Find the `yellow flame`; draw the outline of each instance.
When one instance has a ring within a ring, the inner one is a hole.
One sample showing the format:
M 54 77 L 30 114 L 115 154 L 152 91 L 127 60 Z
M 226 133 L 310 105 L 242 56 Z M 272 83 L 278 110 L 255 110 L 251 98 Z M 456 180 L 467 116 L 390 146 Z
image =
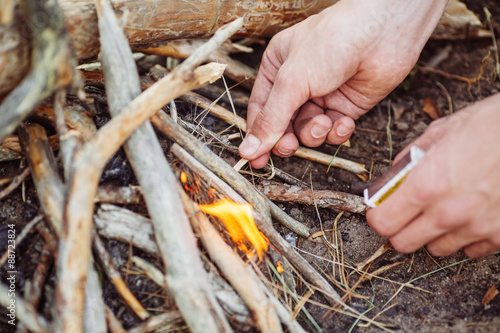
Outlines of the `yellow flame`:
M 278 261 L 277 264 L 277 265 L 276 269 L 279 274 L 283 274 L 282 273 L 284 270 L 281 264 L 282 263 Z
M 200 210 L 208 214 L 218 217 L 224 224 L 232 239 L 242 251 L 246 252 L 248 256 L 250 256 L 250 252 L 247 247 L 248 242 L 252 245 L 256 251 L 261 261 L 264 251 L 267 251 L 267 238 L 260 232 L 255 224 L 252 212 L 252 206 L 249 204 L 236 203 L 228 199 L 222 199 L 216 203 L 205 205 L 199 205 Z
M 187 181 L 187 176 L 185 172 L 182 172 L 180 175 L 180 179 L 183 184 L 185 184 Z

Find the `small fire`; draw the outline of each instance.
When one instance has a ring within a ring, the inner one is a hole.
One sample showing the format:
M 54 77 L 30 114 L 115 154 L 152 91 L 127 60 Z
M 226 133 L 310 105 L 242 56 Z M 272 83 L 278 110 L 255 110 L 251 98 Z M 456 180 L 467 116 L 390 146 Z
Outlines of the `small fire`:
M 221 199 L 221 200 L 212 204 L 204 205 L 199 205 L 200 210 L 208 214 L 218 217 L 224 224 L 232 239 L 238 246 L 244 252 L 251 258 L 251 255 L 247 245 L 252 245 L 255 249 L 261 261 L 263 253 L 267 251 L 268 241 L 266 237 L 260 232 L 255 224 L 252 212 L 252 206 L 249 204 L 236 203 L 228 199 Z
M 199 182 L 196 180 L 194 185 L 193 188 L 189 187 L 188 183 L 187 174 L 184 172 L 183 171 L 180 175 L 180 179 L 182 183 L 185 190 L 191 194 L 195 193 L 199 188 Z
M 279 274 L 282 274 L 284 270 L 282 266 L 281 261 L 280 263 L 278 260 L 276 269 Z

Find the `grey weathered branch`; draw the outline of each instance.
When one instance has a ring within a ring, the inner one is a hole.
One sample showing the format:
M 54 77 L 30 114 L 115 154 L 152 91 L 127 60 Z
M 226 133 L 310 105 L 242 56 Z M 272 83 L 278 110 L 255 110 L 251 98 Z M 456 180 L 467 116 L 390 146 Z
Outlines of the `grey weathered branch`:
M 224 65 L 211 64 L 194 68 L 205 59 L 207 54 L 220 44 L 213 42 L 185 61 L 194 67 L 181 66 L 159 81 L 133 100 L 117 116 L 113 118 L 96 133 L 80 150 L 75 156 L 74 167 L 69 186 L 67 203 L 64 216 L 64 226 L 59 248 L 59 259 L 57 264 L 59 281 L 56 291 L 56 307 L 60 320 L 56 329 L 60 332 L 80 332 L 82 328 L 82 317 L 84 297 L 84 283 L 90 258 L 90 249 L 94 198 L 97 190 L 99 178 L 106 163 L 132 133 L 158 110 L 171 100 L 186 92 L 212 82 L 221 76 Z M 217 34 L 213 37 L 221 42 L 242 25 L 239 20 L 222 34 Z
M 141 187 L 155 231 L 155 236 L 165 268 L 169 289 L 186 322 L 193 332 L 227 332 L 231 330 L 222 310 L 216 300 L 199 256 L 195 238 L 177 192 L 176 179 L 150 123 L 147 121 L 132 134 L 125 144 L 125 150 Z M 125 36 L 120 28 L 109 3 L 102 1 L 100 9 L 98 4 L 99 25 L 102 45 L 101 58 L 104 74 L 109 108 L 112 116 L 116 116 L 130 101 L 141 93 L 140 81 L 132 54 Z

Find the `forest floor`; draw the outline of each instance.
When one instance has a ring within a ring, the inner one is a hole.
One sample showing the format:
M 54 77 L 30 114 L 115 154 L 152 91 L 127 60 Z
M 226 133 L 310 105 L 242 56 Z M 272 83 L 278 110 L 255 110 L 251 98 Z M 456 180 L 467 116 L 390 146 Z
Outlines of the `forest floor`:
M 400 254 L 391 249 L 374 261 L 368 270 L 372 272 L 394 263 L 394 267 L 376 277 L 357 286 L 356 293 L 362 297 L 348 299 L 347 303 L 396 332 L 500 332 L 500 297 L 493 298 L 488 304 L 481 303 L 488 289 L 500 285 L 500 254 L 493 254 L 480 259 L 469 259 L 461 251 L 448 257 L 434 257 L 423 248 L 412 254 Z M 430 41 L 425 48 L 415 70 L 404 83 L 372 110 L 356 122 L 356 129 L 351 141 L 351 147 L 339 147 L 337 156 L 365 164 L 375 179 L 388 169 L 395 155 L 425 131 L 432 119 L 423 109 L 430 101 L 443 116 L 450 113 L 450 99 L 454 112 L 500 91 L 500 80 L 493 81 L 495 63 L 491 39 L 459 41 Z M 325 231 L 325 237 L 309 240 L 291 237 L 303 256 L 321 272 L 332 279 L 353 286 L 360 277 L 348 269 L 341 269 L 331 261 L 339 255 L 348 263 L 360 263 L 388 241 L 371 230 L 362 214 L 345 213 L 339 217 L 339 212 L 327 209 L 287 203 L 278 203 L 287 213 L 310 228 L 312 232 Z M 361 181 L 349 172 L 312 162 L 296 157 L 286 159 L 273 157 L 274 167 L 284 171 L 317 190 L 331 190 L 352 193 Z M 373 325 L 366 327 L 354 318 L 332 311 L 319 293 L 314 293 L 305 304 L 305 309 L 312 315 L 312 319 L 300 312 L 299 319 L 307 331 L 316 332 L 320 328 L 325 332 L 346 332 L 352 329 L 357 332 L 382 332 L 380 328 Z M 38 213 L 39 205 L 33 184 L 28 177 L 24 189 L 20 187 L 0 202 L 0 254 L 5 251 L 6 224 L 15 224 L 18 232 Z M 43 238 L 33 232 L 18 250 L 18 291 L 21 295 L 32 276 L 43 246 Z M 169 298 L 144 276 L 127 273 L 127 284 L 147 309 L 159 309 L 169 307 Z M 134 326 L 138 321 L 121 301 L 112 287 L 104 287 L 105 302 L 113 309 L 126 328 Z M 436 73 L 424 73 L 419 69 L 436 56 L 448 51 L 448 56 L 436 67 L 444 72 L 473 79 L 484 69 L 481 80 L 471 84 Z M 497 36 L 500 36 L 500 3 L 491 1 L 463 1 L 485 22 L 483 4 L 492 12 Z M 106 246 L 122 273 L 128 267 L 129 245 L 115 240 L 106 240 Z M 19 161 L 0 163 L 0 179 L 19 174 Z M 214 146 L 215 151 L 232 166 L 240 157 Z M 180 104 L 180 117 L 195 118 L 201 111 Z M 217 132 L 222 125 L 220 121 L 208 115 L 202 125 Z M 255 55 L 240 57 L 254 67 L 264 47 L 258 47 Z M 296 276 L 296 294 L 304 296 L 308 290 L 301 278 Z M 40 313 L 50 313 L 51 300 L 46 295 L 41 303 Z M 0 332 L 13 332 L 1 311 Z M 334 155 L 338 147 L 323 144 L 318 150 Z M 134 249 L 134 255 L 139 255 L 159 264 L 158 258 L 152 258 Z M 55 279 L 53 271 L 46 287 L 53 288 Z M 168 157 L 170 143 L 165 139 L 161 139 Z M 291 234 L 285 227 L 275 226 L 284 235 Z M 1 270 L 0 280 L 5 281 L 7 271 Z M 144 207 L 132 207 L 140 212 L 145 213 Z M 490 53 L 488 64 L 483 66 L 485 57 Z M 242 108 L 239 112 L 244 118 L 246 112 Z M 171 331 L 184 329 L 178 326 Z M 136 182 L 131 175 L 130 183 Z M 115 179 L 107 182 L 122 182 Z M 440 85 L 446 88 L 446 94 Z

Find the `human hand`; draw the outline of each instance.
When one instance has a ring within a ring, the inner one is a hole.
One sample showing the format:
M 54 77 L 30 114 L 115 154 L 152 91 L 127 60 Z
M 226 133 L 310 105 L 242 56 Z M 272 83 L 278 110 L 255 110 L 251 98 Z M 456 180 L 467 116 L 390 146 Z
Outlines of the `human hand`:
M 500 94 L 496 94 L 453 115 L 433 122 L 422 136 L 413 143 L 428 152 L 396 191 L 377 207 L 368 211 L 366 217 L 373 229 L 383 236 L 388 236 L 394 248 L 399 252 L 406 253 L 412 252 L 425 245 L 430 253 L 437 256 L 446 256 L 462 248 L 469 257 L 480 257 L 500 249 L 500 151 L 497 146 L 500 141 Z M 404 150 L 398 155 L 400 159 L 407 150 Z
M 355 127 L 354 120 L 366 112 L 393 90 L 405 77 L 414 65 L 425 43 L 432 32 L 445 7 L 447 0 L 431 1 L 361 0 L 342 0 L 335 5 L 276 35 L 271 41 L 264 54 L 248 106 L 247 127 L 247 136 L 240 146 L 240 156 L 250 160 L 253 167 L 262 168 L 267 162 L 271 151 L 281 157 L 291 156 L 298 148 L 298 138 L 305 146 L 316 147 L 323 143 L 340 144 L 348 140 Z

